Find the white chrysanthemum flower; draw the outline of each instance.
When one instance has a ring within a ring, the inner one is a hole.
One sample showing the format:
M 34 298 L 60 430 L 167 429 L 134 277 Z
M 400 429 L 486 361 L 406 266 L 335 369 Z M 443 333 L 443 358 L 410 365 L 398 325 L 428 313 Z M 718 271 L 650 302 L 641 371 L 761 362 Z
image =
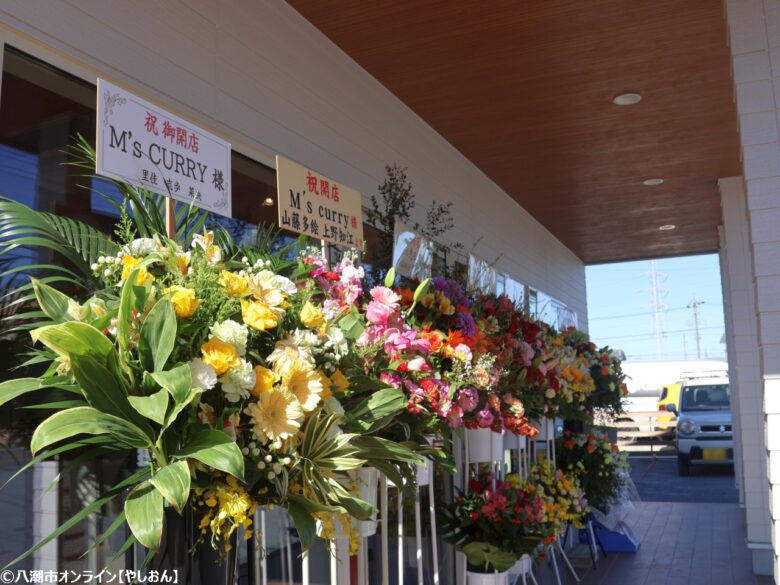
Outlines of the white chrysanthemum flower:
M 195 388 L 201 388 L 205 391 L 213 389 L 217 382 L 217 375 L 215 369 L 210 365 L 206 363 L 200 358 L 194 358 L 189 364 L 192 380 L 192 386 Z
M 157 250 L 158 248 L 153 238 L 139 238 L 134 240 L 125 246 L 124 251 L 129 254 L 136 257 L 143 257 L 148 255 Z
M 219 379 L 223 391 L 228 401 L 234 403 L 249 397 L 251 389 L 254 387 L 256 379 L 252 366 L 248 361 L 241 359 L 239 365 L 232 368 Z
M 246 352 L 246 348 L 248 337 L 248 330 L 247 326 L 230 319 L 228 319 L 220 323 L 216 323 L 210 327 L 211 337 L 215 337 L 234 346 L 240 356 L 244 356 Z
M 293 334 L 292 340 L 296 345 L 304 347 L 314 347 L 319 345 L 322 342 L 315 332 L 307 329 L 296 329 Z

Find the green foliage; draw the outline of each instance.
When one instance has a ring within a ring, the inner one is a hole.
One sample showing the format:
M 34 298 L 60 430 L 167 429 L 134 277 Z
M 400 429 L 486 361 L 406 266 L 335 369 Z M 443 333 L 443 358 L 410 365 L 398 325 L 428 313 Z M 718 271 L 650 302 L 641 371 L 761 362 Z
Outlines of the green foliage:
M 225 433 L 211 429 L 201 431 L 194 435 L 187 445 L 174 454 L 174 458 L 178 459 L 191 458 L 241 479 L 244 477 L 244 461 L 242 453 L 234 441 Z
M 124 510 L 128 524 L 136 539 L 145 547 L 155 551 L 159 549 L 163 527 L 163 496 L 151 482 L 145 482 L 134 487 L 130 492 L 125 502 Z

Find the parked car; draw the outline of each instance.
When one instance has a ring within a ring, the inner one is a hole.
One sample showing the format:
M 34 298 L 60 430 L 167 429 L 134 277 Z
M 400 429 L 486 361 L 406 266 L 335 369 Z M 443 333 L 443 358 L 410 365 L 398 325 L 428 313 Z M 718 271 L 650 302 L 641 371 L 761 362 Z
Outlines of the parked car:
M 697 374 L 696 377 L 682 378 L 679 405 L 676 409 L 673 404 L 668 404 L 666 409 L 678 415 L 676 442 L 678 455 L 678 473 L 683 476 L 690 474 L 690 465 L 723 464 L 733 464 L 732 418 L 730 404 L 730 391 L 727 377 L 724 373 Z

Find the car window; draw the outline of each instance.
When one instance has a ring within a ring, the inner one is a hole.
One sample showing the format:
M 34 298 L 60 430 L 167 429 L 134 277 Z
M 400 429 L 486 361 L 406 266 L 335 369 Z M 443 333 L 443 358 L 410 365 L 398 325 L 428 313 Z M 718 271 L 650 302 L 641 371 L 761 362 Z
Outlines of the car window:
M 687 386 L 684 388 L 681 405 L 682 410 L 687 411 L 721 410 L 730 408 L 730 391 L 728 385 L 703 385 L 699 386 Z

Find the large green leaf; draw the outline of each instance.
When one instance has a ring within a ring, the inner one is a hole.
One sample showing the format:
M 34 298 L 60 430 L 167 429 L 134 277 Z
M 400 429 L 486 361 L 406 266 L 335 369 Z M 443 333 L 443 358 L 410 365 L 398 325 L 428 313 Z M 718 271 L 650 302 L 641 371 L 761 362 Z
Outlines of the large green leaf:
M 97 359 L 91 356 L 85 356 L 71 355 L 71 369 L 85 397 L 90 404 L 101 412 L 123 418 L 141 425 L 146 424 L 138 416 L 128 399 L 124 381 L 115 375 Z
M 174 455 L 177 459 L 191 458 L 241 479 L 244 475 L 244 461 L 243 456 L 237 444 L 226 434 L 218 430 L 211 429 L 198 432 L 187 445 Z
M 161 390 L 149 396 L 128 396 L 128 400 L 131 406 L 139 413 L 143 416 L 161 425 L 165 423 L 166 414 L 169 396 L 165 390 Z
M 287 505 L 287 510 L 293 520 L 301 545 L 303 551 L 308 550 L 313 543 L 316 537 L 316 523 L 314 518 L 310 512 L 295 501 L 290 500 Z
M 136 539 L 145 547 L 152 550 L 158 550 L 160 545 L 163 527 L 163 495 L 149 482 L 145 482 L 132 489 L 125 502 L 124 510 L 128 525 Z
M 518 559 L 518 555 L 510 552 L 503 551 L 491 544 L 484 542 L 472 542 L 462 547 L 462 551 L 467 557 L 469 564 L 484 570 L 503 572 L 512 568 Z
M 74 321 L 69 321 L 64 323 L 41 327 L 32 331 L 31 335 L 34 342 L 39 341 L 60 355 L 76 355 L 80 356 L 91 355 L 105 357 L 115 351 L 113 343 L 100 331 L 90 324 Z
M 31 450 L 34 454 L 43 448 L 54 443 L 80 434 L 97 435 L 109 435 L 118 441 L 131 447 L 140 448 L 150 447 L 152 443 L 151 438 L 135 425 L 121 418 L 101 412 L 91 407 L 78 407 L 56 413 L 42 422 L 36 429 L 33 434 L 30 445 Z
M 379 420 L 389 415 L 393 415 L 404 409 L 408 403 L 404 393 L 401 389 L 393 388 L 386 388 L 372 393 L 366 401 L 356 410 L 348 414 L 348 418 L 369 423 Z
M 141 327 L 138 349 L 142 364 L 149 371 L 157 372 L 162 371 L 174 347 L 177 329 L 175 312 L 170 299 L 164 298 L 157 302 L 148 314 Z
M 187 400 L 192 384 L 191 370 L 187 364 L 183 364 L 166 371 L 152 373 L 151 376 L 160 386 L 170 394 L 176 404 L 181 404 Z
M 185 459 L 171 463 L 162 468 L 151 478 L 151 482 L 163 496 L 175 509 L 181 513 L 185 506 L 189 495 L 190 489 L 191 479 L 188 465 Z
M 69 301 L 69 297 L 56 289 L 32 277 L 31 281 L 35 294 L 36 298 L 41 309 L 48 317 L 54 321 L 68 321 L 73 319 L 68 313 Z
M 40 379 L 34 378 L 21 378 L 10 380 L 0 383 L 0 406 L 5 403 L 17 397 L 40 389 L 44 387 Z

